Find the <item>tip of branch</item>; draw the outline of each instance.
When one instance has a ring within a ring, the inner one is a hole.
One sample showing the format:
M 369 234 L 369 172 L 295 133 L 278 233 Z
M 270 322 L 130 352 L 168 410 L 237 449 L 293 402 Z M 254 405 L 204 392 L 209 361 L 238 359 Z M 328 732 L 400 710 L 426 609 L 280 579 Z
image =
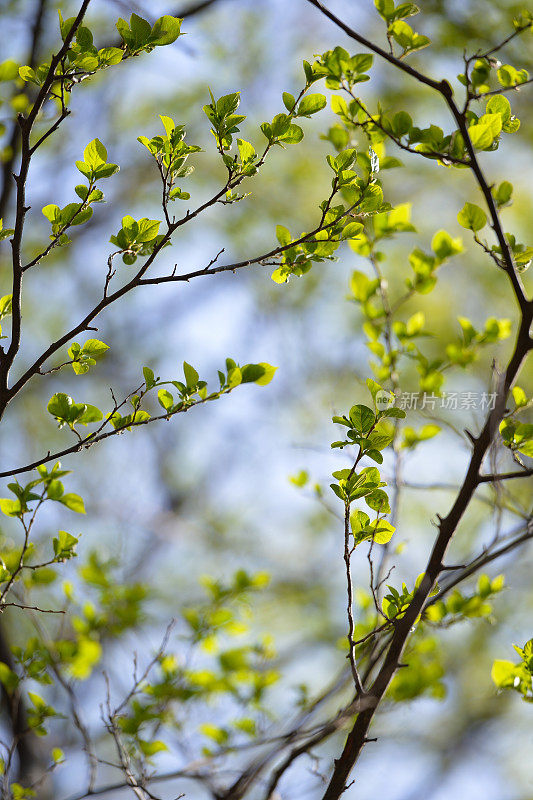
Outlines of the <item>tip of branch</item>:
M 442 94 L 451 99 L 453 96 L 453 89 L 449 82 L 447 80 L 443 79 L 440 83 L 440 89 L 442 93 Z
M 475 445 L 477 440 L 475 436 L 467 429 L 465 427 L 464 432 L 465 434 L 473 445 Z

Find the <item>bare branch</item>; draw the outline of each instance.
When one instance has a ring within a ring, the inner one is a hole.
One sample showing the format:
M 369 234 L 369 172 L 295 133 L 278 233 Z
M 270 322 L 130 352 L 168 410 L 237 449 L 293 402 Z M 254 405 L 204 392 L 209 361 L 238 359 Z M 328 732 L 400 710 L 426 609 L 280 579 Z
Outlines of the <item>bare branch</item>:
M 511 540 L 497 549 L 488 548 L 463 568 L 444 585 L 437 594 L 430 598 L 424 607 L 424 610 L 431 605 L 442 599 L 447 593 L 488 564 L 516 549 L 533 538 L 533 519 L 530 519 L 525 529 L 521 526 L 522 534 L 511 538 Z
M 528 468 L 524 467 L 522 470 L 497 474 L 485 474 L 479 475 L 478 480 L 479 483 L 495 483 L 497 482 L 528 477 L 533 475 L 533 468 Z
M 1 170 L 2 178 L 2 190 L 0 194 L 0 218 L 5 218 L 14 185 L 12 178 L 13 169 L 20 149 L 20 129 L 18 123 L 14 121 L 10 138 L 5 150 L 10 154 L 2 164 Z M 44 18 L 48 0 L 37 0 L 35 8 L 35 14 L 33 22 L 31 42 L 25 63 L 34 69 L 36 64 L 44 27 Z M 31 84 L 27 83 L 22 90 L 22 94 L 26 95 L 30 92 Z

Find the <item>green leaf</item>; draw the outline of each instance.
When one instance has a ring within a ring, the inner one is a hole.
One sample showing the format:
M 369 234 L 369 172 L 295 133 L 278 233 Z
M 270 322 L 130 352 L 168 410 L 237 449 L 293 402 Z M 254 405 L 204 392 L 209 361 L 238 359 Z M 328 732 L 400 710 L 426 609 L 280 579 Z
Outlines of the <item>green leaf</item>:
M 64 493 L 64 487 L 61 481 L 56 479 L 50 482 L 47 487 L 47 495 L 50 500 L 57 501 L 61 498 Z
M 290 274 L 290 270 L 285 267 L 278 267 L 271 273 L 271 278 L 274 282 L 278 284 L 282 284 L 287 283 Z
M 12 313 L 12 295 L 11 294 L 0 297 L 0 319 Z
M 14 231 L 14 229 L 4 229 L 3 226 L 3 221 L 0 217 L 0 242 L 4 239 L 8 238 L 13 235 Z M 0 308 L 0 315 L 1 313 L 1 306 Z M 0 132 L 1 130 L 1 125 L 0 127 Z M 3 297 L 2 300 L 4 299 Z
M 123 57 L 123 52 L 120 48 L 114 47 L 106 47 L 98 50 L 98 55 L 99 61 L 101 66 L 110 66 L 115 65 L 121 62 Z
M 145 756 L 149 757 L 154 755 L 159 752 L 168 751 L 168 747 L 163 741 L 159 740 L 148 741 L 140 739 L 138 739 L 141 749 Z
M 140 45 L 147 43 L 151 33 L 152 29 L 150 25 L 146 20 L 135 13 L 133 13 L 130 18 L 130 28 L 135 37 L 136 43 Z
M 406 324 L 406 332 L 408 336 L 415 336 L 420 333 L 423 329 L 425 324 L 425 316 L 423 312 L 417 312 L 409 318 Z
M 59 206 L 52 204 L 50 204 L 43 207 L 42 212 L 45 217 L 52 223 L 59 219 L 60 211 Z
M 88 339 L 84 344 L 82 348 L 81 352 L 95 359 L 101 358 L 106 352 L 109 348 L 109 346 L 103 342 L 99 340 L 95 339 Z
M 102 654 L 102 647 L 100 643 L 87 637 L 78 639 L 77 650 L 73 659 L 69 666 L 69 672 L 75 679 L 83 680 L 89 677 L 93 669 L 100 659 Z
M 394 0 L 374 0 L 374 4 L 380 16 L 387 21 L 394 15 Z
M 295 104 L 295 99 L 293 95 L 287 92 L 283 92 L 282 96 L 283 102 L 288 112 L 293 112 Z
M 188 388 L 194 387 L 198 384 L 199 378 L 198 372 L 194 369 L 191 365 L 184 361 L 183 363 L 183 367 L 185 379 Z
M 512 195 L 513 189 L 513 185 L 508 181 L 503 181 L 498 187 L 494 195 L 498 207 L 502 207 L 506 205 L 510 202 Z
M 385 544 L 389 542 L 393 535 L 395 531 L 395 527 L 385 520 L 380 520 L 376 525 L 375 523 L 374 532 L 374 539 L 375 543 L 380 544 Z
M 256 152 L 254 148 L 250 143 L 246 141 L 241 139 L 237 139 L 237 144 L 241 161 L 244 164 L 255 159 L 256 155 Z
M 469 229 L 475 232 L 483 228 L 487 223 L 487 218 L 485 213 L 481 208 L 474 204 L 467 202 L 457 216 L 457 220 L 462 227 Z
M 372 396 L 374 402 L 375 404 L 377 393 L 383 391 L 383 387 L 374 380 L 370 378 L 366 380 L 366 384 Z
M 140 243 L 151 242 L 157 236 L 160 224 L 160 221 L 144 218 L 138 221 L 138 232 L 135 237 L 135 240 Z
M 101 410 L 95 406 L 89 404 L 85 404 L 85 409 L 82 415 L 78 419 L 77 421 L 84 425 L 100 421 L 104 418 Z
M 89 193 L 89 188 L 86 186 L 82 184 L 75 186 L 75 191 L 82 201 L 85 201 Z
M 240 92 L 235 92 L 222 96 L 216 103 L 216 111 L 219 116 L 223 118 L 233 114 L 237 109 L 240 103 Z
M 68 493 L 63 495 L 58 499 L 61 503 L 71 510 L 77 513 L 86 514 L 85 510 L 84 503 L 83 499 L 79 495 L 72 493 Z
M 355 534 L 359 532 L 369 525 L 370 521 L 369 515 L 360 510 L 356 510 L 350 514 L 350 520 L 352 532 Z
M 477 150 L 488 150 L 494 141 L 494 137 L 490 125 L 472 125 L 473 126 L 467 130 L 470 137 L 470 140 Z
M 321 94 L 309 94 L 304 97 L 299 104 L 297 110 L 297 116 L 309 116 L 319 111 L 325 107 L 327 103 L 326 97 Z
M 429 38 L 414 32 L 412 28 L 406 23 L 401 20 L 395 20 L 389 27 L 389 32 L 397 43 L 403 48 L 405 52 L 409 52 L 422 49 L 431 43 Z
M 5 663 L 0 661 L 0 682 L 6 690 L 8 694 L 10 694 L 17 689 L 20 683 L 20 677 Z
M 345 225 L 342 231 L 342 235 L 343 239 L 351 239 L 358 238 L 364 230 L 364 224 L 357 222 L 350 222 Z
M 521 423 L 517 425 L 514 434 L 514 439 L 517 444 L 522 445 L 522 443 L 527 442 L 533 440 L 533 423 Z
M 174 404 L 174 399 L 171 393 L 165 389 L 161 389 L 158 393 L 158 401 L 163 408 L 167 411 L 171 409 Z
M 247 383 L 254 382 L 261 378 L 265 374 L 265 370 L 261 365 L 257 364 L 249 364 L 242 367 L 242 383 Z
M 500 114 L 503 123 L 508 122 L 511 118 L 512 113 L 511 109 L 511 105 L 508 99 L 503 95 L 495 95 L 490 97 L 486 106 L 486 114 Z
M 238 386 L 242 383 L 242 372 L 239 367 L 235 367 L 228 370 L 228 385 L 230 389 L 232 389 Z
M 167 136 L 170 136 L 176 127 L 174 120 L 168 116 L 163 115 L 159 115 L 164 127 Z
M 58 559 L 67 559 L 75 555 L 74 550 L 75 546 L 78 542 L 78 539 L 65 531 L 59 531 L 58 536 L 53 539 L 54 556 Z
M 0 511 L 7 516 L 15 517 L 21 515 L 22 508 L 19 500 L 15 500 L 7 498 L 0 498 Z
M 58 221 L 61 227 L 74 226 L 83 224 L 90 219 L 93 213 L 93 209 L 89 207 L 84 209 L 77 203 L 70 203 L 61 210 L 60 219 Z
M 433 424 L 429 424 L 423 426 L 421 430 L 417 433 L 421 441 L 427 440 L 436 436 L 441 430 L 440 426 Z
M 287 132 L 291 124 L 289 116 L 282 113 L 275 116 L 273 120 L 271 125 L 272 135 L 275 139 L 281 136 Z
M 93 170 L 107 162 L 107 151 L 106 149 L 99 139 L 95 138 L 85 147 L 83 154 L 84 161 L 87 166 Z
M 75 160 L 75 164 L 78 170 L 89 180 L 91 180 L 93 176 L 93 170 L 83 161 Z
M 418 6 L 413 3 L 407 2 L 409 3 L 403 3 L 396 7 L 394 11 L 394 19 L 403 19 L 418 14 L 420 10 Z
M 355 270 L 352 274 L 350 281 L 350 288 L 356 300 L 362 302 L 366 302 L 371 296 L 375 294 L 379 286 L 379 279 L 370 279 L 365 273 Z
M 285 144 L 297 144 L 303 139 L 304 135 L 303 131 L 301 127 L 295 124 L 291 124 L 285 134 L 280 137 L 280 140 Z
M 270 383 L 277 369 L 277 368 L 265 362 L 263 362 L 256 364 L 251 364 L 245 365 L 242 369 L 242 383 L 254 382 L 259 385 L 266 385 Z
M 459 253 L 463 252 L 463 247 L 461 237 L 453 238 L 445 230 L 441 230 L 436 232 L 432 240 L 431 245 L 432 249 L 440 260 L 443 260 Z
M 22 80 L 26 82 L 36 82 L 36 74 L 34 70 L 29 66 L 21 66 L 19 69 L 19 75 Z
M 527 396 L 524 390 L 519 386 L 515 386 L 512 390 L 512 395 L 515 402 L 516 407 L 522 407 L 526 405 L 528 401 Z
M 276 225 L 276 237 L 280 245 L 283 246 L 289 245 L 291 243 L 292 239 L 290 232 L 287 228 L 281 225 Z
M 306 470 L 302 470 L 296 475 L 290 476 L 289 479 L 292 484 L 300 488 L 304 487 L 308 483 L 309 479 L 309 474 Z
M 182 20 L 176 17 L 168 15 L 164 15 L 156 21 L 151 31 L 149 38 L 150 44 L 157 46 L 163 46 L 173 43 L 181 35 L 180 30 Z
M 382 416 L 391 417 L 402 419 L 406 417 L 406 412 L 400 408 L 392 407 L 393 408 L 388 408 L 382 411 L 381 414 Z
M 358 544 L 371 536 L 371 532 L 368 528 L 370 521 L 369 516 L 364 512 L 360 510 L 356 510 L 350 514 L 350 526 L 352 534 L 354 538 L 355 544 Z
M 409 426 L 403 427 L 403 441 L 402 446 L 409 448 L 415 447 L 420 442 L 428 440 L 436 436 L 440 432 L 441 428 L 435 424 L 429 424 L 422 427 L 418 432 Z
M 155 384 L 155 378 L 153 370 L 150 368 L 145 366 L 142 369 L 144 379 L 146 384 L 146 388 L 148 389 L 152 388 Z
M 401 111 L 394 114 L 392 121 L 392 129 L 395 136 L 399 138 L 409 133 L 413 125 L 411 116 L 406 111 Z
M 94 173 L 94 178 L 97 180 L 109 177 L 118 172 L 120 168 L 117 164 L 112 163 L 109 163 L 98 166 L 95 170 Z
M 526 69 L 518 70 L 511 65 L 502 65 L 497 71 L 497 76 L 501 85 L 505 87 L 511 87 L 522 84 L 529 79 L 529 75 Z
M 385 491 L 377 489 L 365 496 L 365 501 L 369 507 L 381 514 L 387 514 L 391 513 L 391 510 L 388 497 Z
M 73 401 L 71 397 L 64 393 L 56 393 L 51 398 L 47 406 L 49 413 L 61 420 L 68 420 L 70 415 L 70 411 Z
M 224 729 L 212 723 L 205 723 L 200 726 L 200 731 L 206 736 L 214 741 L 218 744 L 221 745 L 226 743 L 228 739 L 228 732 Z
M 513 685 L 516 672 L 516 667 L 512 662 L 504 660 L 494 660 L 491 672 L 491 677 L 494 683 L 500 688 L 510 687 Z
M 350 410 L 349 417 L 355 430 L 364 434 L 368 433 L 374 424 L 376 419 L 374 412 L 371 409 L 364 405 L 355 405 Z

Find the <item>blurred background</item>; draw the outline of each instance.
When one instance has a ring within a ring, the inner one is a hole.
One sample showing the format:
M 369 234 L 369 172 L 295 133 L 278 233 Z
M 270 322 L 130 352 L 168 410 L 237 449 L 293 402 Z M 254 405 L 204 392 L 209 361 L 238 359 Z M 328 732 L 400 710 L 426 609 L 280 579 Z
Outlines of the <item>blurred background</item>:
M 283 675 L 269 695 L 269 711 L 282 719 L 302 691 L 312 695 L 337 675 L 345 657 L 338 644 L 346 629 L 342 523 L 325 506 L 336 507 L 328 487 L 331 471 L 345 466 L 346 456 L 328 446 L 337 436 L 330 416 L 369 399 L 363 383 L 371 374 L 358 308 L 346 300 L 352 269 L 367 269 L 364 260 L 346 247 L 337 262 L 314 265 L 310 273 L 279 287 L 264 266 L 190 282 L 139 289 L 98 319 L 98 336 L 111 348 L 86 379 L 63 371 L 32 381 L 5 416 L 0 442 L 0 468 L 25 463 L 68 443 L 44 409 L 52 393 L 65 390 L 78 400 L 109 406 L 109 388 L 122 397 L 139 384 L 142 364 L 164 377 L 178 378 L 184 359 L 213 382 L 227 355 L 242 363 L 265 361 L 279 367 L 273 382 L 263 389 L 252 384 L 177 419 L 115 438 L 63 462 L 72 471 L 68 488 L 84 496 L 88 517 L 71 519 L 55 512 L 42 517 L 39 534 L 44 539 L 59 527 L 81 536 L 80 557 L 84 563 L 93 551 L 101 563 L 114 559 L 117 582 L 146 584 L 149 594 L 139 618 L 104 645 L 103 663 L 117 677 L 128 672 L 136 649 L 157 649 L 169 620 L 203 599 L 202 575 L 228 582 L 238 568 L 270 574 L 270 585 L 250 601 L 248 620 L 254 637 L 272 637 L 277 654 L 273 666 Z M 297 93 L 302 83 L 302 60 L 340 44 L 353 53 L 361 50 L 303 0 L 216 0 L 184 21 L 185 38 L 109 70 L 72 93 L 72 115 L 36 156 L 29 186 L 28 253 L 46 239 L 50 227 L 39 211 L 46 203 L 71 203 L 78 178 L 74 163 L 90 140 L 98 136 L 122 171 L 104 185 L 108 205 L 98 207 L 89 225 L 75 229 L 71 247 L 56 250 L 26 281 L 24 338 L 19 370 L 94 303 L 105 276 L 109 237 L 119 229 L 121 216 L 161 218 L 155 166 L 135 137 L 160 132 L 159 113 L 186 125 L 188 142 L 203 146 L 187 184 L 193 207 L 217 189 L 225 178 L 201 107 L 210 97 L 241 90 L 242 136 L 260 146 L 259 124 L 282 110 L 281 92 Z M 446 672 L 441 699 L 423 692 L 408 703 L 387 702 L 374 728 L 380 743 L 367 747 L 347 798 L 402 800 L 483 797 L 487 800 L 533 800 L 532 709 L 514 696 L 498 696 L 489 676 L 493 658 L 513 658 L 511 643 L 521 644 L 532 635 L 531 548 L 526 548 L 489 567 L 489 574 L 506 573 L 506 589 L 494 602 L 493 622 L 474 619 L 441 632 L 431 663 Z M 158 260 L 155 273 L 202 268 L 224 246 L 226 261 L 258 255 L 272 245 L 276 223 L 297 232 L 310 229 L 331 179 L 324 157 L 332 146 L 321 138 L 336 118 L 328 109 L 305 123 L 303 144 L 276 152 L 250 187 L 252 195 L 238 205 L 219 207 L 185 228 Z M 406 457 L 400 510 L 392 584 L 412 583 L 423 567 L 435 533 L 430 520 L 447 511 L 467 463 L 469 449 L 460 431 L 481 427 L 483 411 L 450 412 L 442 434 Z M 412 221 L 417 230 L 387 244 L 387 277 L 393 290 L 401 287 L 409 273 L 407 255 L 415 245 L 426 249 L 438 228 L 460 236 L 456 216 L 465 201 L 480 202 L 470 176 L 392 151 L 406 166 L 381 174 L 386 201 L 412 204 Z M 521 5 L 503 0 L 424 0 L 415 28 L 432 39 L 432 47 L 409 58 L 433 77 L 456 81 L 464 54 L 503 38 Z M 473 247 L 464 231 L 465 252 L 441 271 L 439 292 L 411 301 L 405 316 L 423 308 L 433 333 L 448 340 L 459 333 L 457 314 L 482 325 L 488 316 L 517 318 L 506 280 Z M 510 98 L 523 126 L 497 153 L 481 154 L 492 182 L 511 181 L 515 188 L 513 208 L 505 212 L 508 228 L 523 242 L 531 231 L 532 131 L 526 88 Z M 489 488 L 480 491 L 459 531 L 450 560 L 461 564 L 491 541 L 497 526 L 510 531 L 528 511 L 532 491 L 526 480 L 509 487 L 518 515 L 496 508 Z M 361 96 L 368 106 L 407 110 L 420 127 L 434 120 L 449 130 L 449 121 L 432 94 L 375 60 L 370 83 L 362 85 Z M 1 58 L 26 64 L 36 0 L 0 1 Z M 182 4 L 93 0 L 87 19 L 100 46 L 113 42 L 115 18 L 136 12 L 149 19 L 184 11 Z M 319 798 L 324 770 L 342 742 L 338 736 L 317 752 L 325 758 L 318 769 L 305 759 L 280 784 L 281 798 Z M 65 798 L 79 787 L 84 758 L 79 742 L 58 724 L 51 731 L 70 758 L 49 783 L 50 797 Z M 204 744 L 197 727 L 206 722 L 220 724 L 227 710 L 215 704 L 186 724 L 179 738 L 184 753 L 161 754 L 157 767 L 166 772 Z M 330 0 L 330 8 L 371 39 L 383 43 L 384 33 L 371 1 Z M 490 355 L 449 378 L 446 390 L 490 392 Z M 80 688 L 79 703 L 96 734 L 104 687 L 99 669 Z M 65 18 L 76 11 L 77 3 L 46 2 L 40 57 L 58 47 L 57 7 Z M 43 592 L 52 599 L 67 576 L 84 596 L 76 564 L 68 564 Z M 10 643 L 25 635 L 18 610 L 6 611 L 0 621 Z M 508 50 L 505 61 L 532 70 L 533 55 L 520 40 Z M 8 244 L 0 252 L 0 296 L 9 292 Z M 368 565 L 364 556 L 354 560 L 355 586 L 368 587 Z M 0 107 L 6 151 L 15 102 Z M 407 423 L 416 427 L 431 421 L 426 412 L 409 411 Z M 162 797 L 174 797 L 183 784 L 169 781 L 157 789 Z M 300 489 L 289 479 L 307 470 L 311 483 Z M 192 782 L 185 787 L 190 798 L 209 795 Z M 15 527 L 1 520 L 3 537 L 16 537 Z M 510 338 L 496 355 L 502 364 L 512 345 Z M 531 394 L 531 369 L 519 382 Z M 322 502 L 311 487 L 324 486 Z

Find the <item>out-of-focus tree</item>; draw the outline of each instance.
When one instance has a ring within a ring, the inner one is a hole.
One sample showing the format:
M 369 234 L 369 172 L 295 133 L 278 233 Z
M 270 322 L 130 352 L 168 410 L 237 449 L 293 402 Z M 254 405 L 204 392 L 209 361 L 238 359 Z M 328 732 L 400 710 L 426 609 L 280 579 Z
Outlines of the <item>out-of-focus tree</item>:
M 395 756 L 393 797 L 431 795 L 437 785 L 459 776 L 470 750 L 512 705 L 493 685 L 531 698 L 531 640 L 510 660 L 495 655 L 489 621 L 506 651 L 531 614 L 524 583 L 523 547 L 533 535 L 530 506 L 532 426 L 527 420 L 532 388 L 524 365 L 531 347 L 532 302 L 527 288 L 529 187 L 523 164 L 532 142 L 526 118 L 531 14 L 513 4 L 429 3 L 420 18 L 415 4 L 380 0 L 354 13 L 339 1 L 330 11 L 314 0 L 293 5 L 212 0 L 177 9 L 131 7 L 126 3 L 60 3 L 59 34 L 52 2 L 5 4 L 2 25 L 13 51 L 0 67 L 3 88 L 1 317 L 5 336 L 0 362 L 3 500 L 0 666 L 4 705 L 2 788 L 5 798 L 104 794 L 130 790 L 139 798 L 186 794 L 218 798 L 350 795 L 350 780 L 374 792 L 385 790 L 373 767 Z M 66 510 L 85 513 L 83 498 L 64 486 L 74 465 L 89 510 L 83 538 L 64 531 Z M 266 401 L 241 385 L 269 384 L 276 370 L 261 357 L 281 366 Z M 424 750 L 413 779 L 403 762 L 412 745 Z M 310 505 L 294 500 L 278 477 L 287 473 Z M 358 758 L 376 731 L 380 744 L 368 752 L 369 774 Z M 328 455 L 330 409 L 341 433 Z M 505 594 L 498 561 L 504 561 L 514 599 Z M 487 153 L 505 154 L 493 179 Z M 296 466 L 289 437 L 306 448 Z M 245 365 L 224 356 L 230 343 Z M 496 734 L 505 752 L 506 720 Z M 515 785 L 524 780 L 510 755 Z M 188 22 L 199 37 L 181 37 Z

